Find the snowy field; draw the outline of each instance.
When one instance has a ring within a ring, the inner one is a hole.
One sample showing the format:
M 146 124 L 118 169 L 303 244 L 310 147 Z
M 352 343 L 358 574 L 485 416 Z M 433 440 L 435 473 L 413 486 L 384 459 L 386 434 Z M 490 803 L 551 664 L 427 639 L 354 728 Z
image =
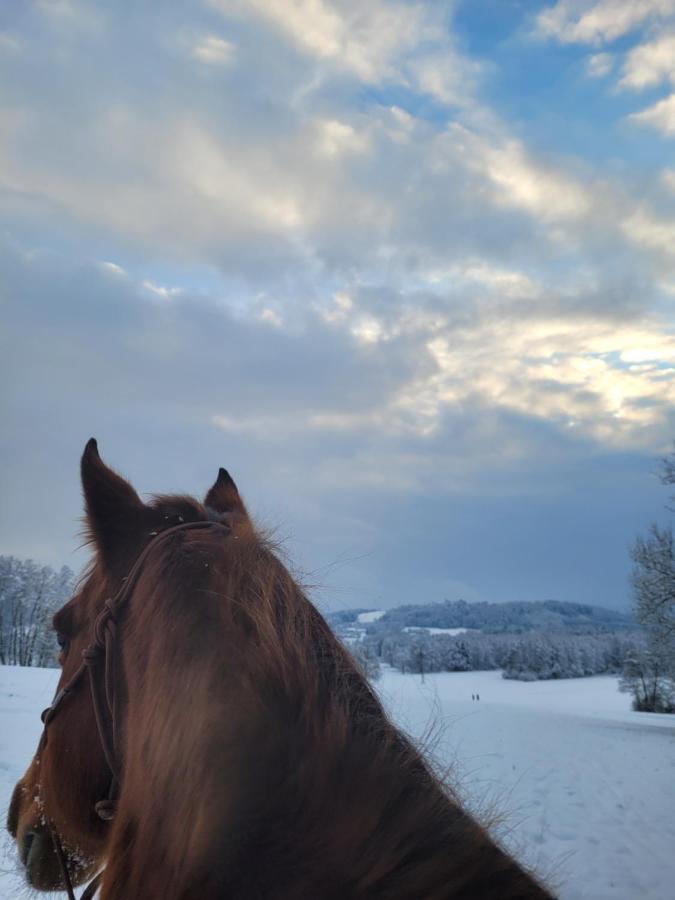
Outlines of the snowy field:
M 632 713 L 627 696 L 617 692 L 615 678 L 603 676 L 587 679 L 526 683 L 504 680 L 495 672 L 426 675 L 424 683 L 419 677 L 386 670 L 377 687 L 392 714 L 409 733 L 419 736 L 432 732 L 436 758 L 444 765 L 452 764 L 452 778 L 469 804 L 477 811 L 499 811 L 504 840 L 539 871 L 554 874 L 561 900 L 672 900 L 675 889 L 675 717 Z M 5 813 L 13 785 L 25 767 L 37 743 L 40 730 L 39 712 L 51 702 L 57 671 L 0 667 L 0 805 Z M 0 853 L 0 897 L 9 900 L 31 896 L 17 871 L 13 847 L 7 838 Z M 480 702 L 470 699 L 477 692 Z
M 384 616 L 387 610 L 376 610 L 374 611 L 370 611 L 358 614 L 356 620 L 359 624 L 369 624 L 374 622 L 378 620 Z
M 420 633 L 422 632 L 431 635 L 436 635 L 443 634 L 453 636 L 467 633 L 471 629 L 463 628 L 447 628 L 435 627 L 413 626 L 407 626 L 402 629 L 403 632 L 410 633 Z
M 431 733 L 434 755 L 443 766 L 452 765 L 452 781 L 473 811 L 497 812 L 502 818 L 501 835 L 508 846 L 541 873 L 552 875 L 561 900 L 673 900 L 675 893 L 675 716 L 632 713 L 628 696 L 617 691 L 617 679 L 611 676 L 527 683 L 502 679 L 500 672 L 443 673 L 421 677 L 388 670 L 379 683 L 379 690 L 392 715 L 407 732 L 418 737 Z M 471 701 L 475 692 L 481 701 Z

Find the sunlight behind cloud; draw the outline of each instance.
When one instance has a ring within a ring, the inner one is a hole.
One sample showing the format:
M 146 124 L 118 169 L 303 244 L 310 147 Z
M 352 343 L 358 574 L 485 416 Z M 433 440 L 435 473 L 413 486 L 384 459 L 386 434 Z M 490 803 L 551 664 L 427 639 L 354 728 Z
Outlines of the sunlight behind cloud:
M 537 320 L 508 329 L 502 321 L 456 338 L 435 337 L 429 344 L 444 377 L 435 379 L 439 410 L 443 401 L 451 398 L 453 403 L 478 402 L 484 407 L 499 406 L 527 415 L 574 425 L 592 438 L 620 446 L 638 445 L 645 439 L 644 428 L 658 426 L 663 409 L 675 404 L 675 380 L 662 378 L 664 373 L 674 373 L 675 335 L 665 338 L 657 327 L 652 331 L 616 330 L 601 322 L 583 319 L 576 323 L 565 320 Z M 650 365 L 636 372 L 621 363 L 644 362 Z M 636 340 L 651 343 L 649 350 L 632 348 Z

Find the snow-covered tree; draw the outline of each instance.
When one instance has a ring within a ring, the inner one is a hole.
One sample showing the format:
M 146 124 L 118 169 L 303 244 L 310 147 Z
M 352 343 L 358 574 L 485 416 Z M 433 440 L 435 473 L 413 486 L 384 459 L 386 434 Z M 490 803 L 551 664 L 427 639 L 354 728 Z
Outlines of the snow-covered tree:
M 636 617 L 662 643 L 675 649 L 675 558 L 672 527 L 660 528 L 653 523 L 646 538 L 638 537 L 633 548 L 632 555 L 635 565 L 632 575 L 632 583 L 635 597 Z
M 658 698 L 672 696 L 675 692 L 675 556 L 672 527 L 662 527 L 652 524 L 646 537 L 638 537 L 632 549 L 633 569 L 631 575 L 636 617 L 646 630 L 649 651 L 628 667 L 631 674 L 626 676 L 632 682 L 635 702 L 641 709 L 648 710 L 651 696 L 654 700 L 652 710 L 656 711 Z M 675 450 L 662 461 L 661 480 L 663 484 L 675 484 Z M 658 684 L 649 690 L 644 689 L 642 679 L 646 672 L 648 678 L 657 679 Z
M 73 591 L 73 573 L 65 566 L 58 573 L 48 566 L 40 566 L 31 560 L 21 560 L 11 556 L 0 556 L 0 663 L 27 666 L 50 666 L 56 664 L 56 645 L 51 628 L 51 617 Z
M 671 713 L 675 712 L 675 685 L 672 679 L 665 677 L 662 667 L 662 661 L 658 654 L 654 654 L 647 647 L 632 654 L 626 659 L 620 683 L 620 690 L 633 694 L 633 708 L 638 711 Z
M 378 680 L 381 675 L 380 663 L 374 647 L 364 642 L 354 642 L 349 648 L 355 660 L 365 676 L 372 681 Z
M 374 637 L 366 635 L 359 650 L 361 654 L 376 657 L 399 671 L 418 674 L 446 671 L 471 671 L 504 669 L 504 677 L 522 680 L 569 678 L 612 672 L 621 673 L 626 658 L 636 653 L 644 643 L 634 632 L 586 634 L 572 634 L 548 631 L 521 634 L 469 632 L 461 635 L 431 634 L 421 630 L 407 631 L 402 630 Z

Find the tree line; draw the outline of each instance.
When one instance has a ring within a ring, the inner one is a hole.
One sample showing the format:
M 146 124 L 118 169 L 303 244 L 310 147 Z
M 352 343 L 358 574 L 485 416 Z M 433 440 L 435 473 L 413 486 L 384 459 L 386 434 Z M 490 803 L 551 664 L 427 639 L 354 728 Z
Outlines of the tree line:
M 353 652 L 371 676 L 376 675 L 381 662 L 404 673 L 414 673 L 484 671 L 501 669 L 505 678 L 527 681 L 546 679 L 574 678 L 606 673 L 621 674 L 626 660 L 643 651 L 644 638 L 638 633 L 601 633 L 593 635 L 575 635 L 551 632 L 534 632 L 518 635 L 499 633 L 468 632 L 461 635 L 430 634 L 426 632 L 397 631 L 384 636 L 367 636 L 351 646 Z

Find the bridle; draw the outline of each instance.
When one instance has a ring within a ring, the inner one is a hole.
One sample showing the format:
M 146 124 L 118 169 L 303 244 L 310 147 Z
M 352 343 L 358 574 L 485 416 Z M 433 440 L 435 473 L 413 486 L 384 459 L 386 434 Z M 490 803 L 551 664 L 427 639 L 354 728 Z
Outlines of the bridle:
M 219 528 L 230 534 L 232 529 L 228 523 L 212 521 L 181 522 L 182 523 L 151 533 L 152 539 L 139 555 L 117 594 L 107 599 L 93 626 L 93 640 L 82 653 L 82 661 L 75 673 L 57 693 L 50 707 L 44 710 L 41 716 L 44 727 L 38 748 L 38 755 L 45 745 L 48 727 L 66 699 L 77 687 L 87 671 L 93 709 L 99 738 L 111 779 L 107 797 L 95 803 L 94 809 L 99 818 L 106 822 L 114 819 L 116 799 L 119 791 L 121 774 L 118 747 L 119 726 L 115 701 L 115 646 L 119 614 L 129 601 L 150 553 L 161 543 L 166 543 L 169 537 L 179 531 L 200 530 Z M 58 834 L 49 819 L 45 817 L 57 857 L 69 900 L 76 900 L 64 850 Z M 99 886 L 104 872 L 103 868 L 91 881 L 79 900 L 91 900 Z M 97 677 L 102 667 L 104 679 Z

